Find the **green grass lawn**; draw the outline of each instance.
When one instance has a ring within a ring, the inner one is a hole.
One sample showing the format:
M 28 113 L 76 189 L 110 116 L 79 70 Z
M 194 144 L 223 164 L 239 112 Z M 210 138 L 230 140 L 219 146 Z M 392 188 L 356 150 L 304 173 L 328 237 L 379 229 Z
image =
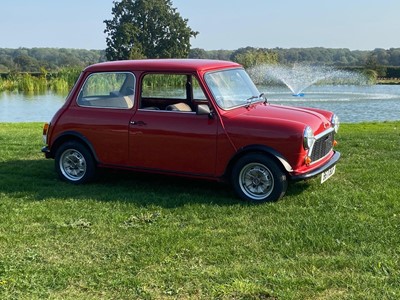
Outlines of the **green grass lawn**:
M 279 202 L 260 205 L 249 205 L 237 199 L 227 185 L 176 178 L 112 171 L 103 172 L 95 183 L 77 186 L 59 181 L 54 170 L 54 161 L 45 159 L 40 152 L 42 123 L 0 123 L 0 299 L 275 299 L 400 299 L 400 122 L 382 123 L 343 124 L 337 137 L 342 158 L 333 177 L 321 185 L 318 178 L 290 185 L 286 196 Z

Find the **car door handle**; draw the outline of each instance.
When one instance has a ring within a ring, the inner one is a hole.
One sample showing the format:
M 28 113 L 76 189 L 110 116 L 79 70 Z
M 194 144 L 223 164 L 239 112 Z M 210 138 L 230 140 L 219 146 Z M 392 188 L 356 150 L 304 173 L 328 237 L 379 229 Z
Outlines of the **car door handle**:
M 131 126 L 132 125 L 139 126 L 144 126 L 147 124 L 145 122 L 141 121 L 130 121 Z

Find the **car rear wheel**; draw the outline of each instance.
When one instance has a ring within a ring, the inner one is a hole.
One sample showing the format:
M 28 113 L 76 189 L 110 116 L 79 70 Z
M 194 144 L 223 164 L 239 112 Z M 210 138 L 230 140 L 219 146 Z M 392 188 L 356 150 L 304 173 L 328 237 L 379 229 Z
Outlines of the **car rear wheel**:
M 94 178 L 96 170 L 95 162 L 89 150 L 85 146 L 78 142 L 73 141 L 62 144 L 56 153 L 55 160 L 55 167 L 58 174 L 61 179 L 70 182 L 77 184 L 84 183 L 89 181 Z
M 250 202 L 259 203 L 276 201 L 283 197 L 287 189 L 287 180 L 286 175 L 275 161 L 265 155 L 259 154 L 251 154 L 243 157 L 237 161 L 232 171 L 232 176 L 231 180 L 235 191 L 239 197 Z

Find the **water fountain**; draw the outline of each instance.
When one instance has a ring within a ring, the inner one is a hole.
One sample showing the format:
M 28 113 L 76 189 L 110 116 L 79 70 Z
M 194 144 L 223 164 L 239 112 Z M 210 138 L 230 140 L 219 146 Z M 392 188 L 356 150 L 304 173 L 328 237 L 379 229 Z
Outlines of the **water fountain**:
M 292 66 L 280 65 L 270 65 L 258 66 L 250 70 L 249 72 L 253 78 L 257 83 L 278 83 L 280 82 L 286 85 L 291 91 L 293 96 L 304 96 L 304 90 L 316 83 L 331 84 L 339 85 L 340 84 L 365 84 L 367 81 L 365 77 L 361 74 L 353 72 L 336 69 L 331 67 L 302 64 L 293 64 Z

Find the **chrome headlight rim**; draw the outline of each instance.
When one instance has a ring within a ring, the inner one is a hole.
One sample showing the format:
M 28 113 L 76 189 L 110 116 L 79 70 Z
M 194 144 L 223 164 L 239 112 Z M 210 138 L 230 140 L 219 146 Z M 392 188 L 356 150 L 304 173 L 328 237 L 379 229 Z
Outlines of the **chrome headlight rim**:
M 304 149 L 308 150 L 311 149 L 314 144 L 315 140 L 314 132 L 310 126 L 306 126 L 303 133 L 303 145 Z
M 334 128 L 335 133 L 337 133 L 339 129 L 340 125 L 340 121 L 338 116 L 335 114 L 333 114 L 331 120 L 332 127 Z

